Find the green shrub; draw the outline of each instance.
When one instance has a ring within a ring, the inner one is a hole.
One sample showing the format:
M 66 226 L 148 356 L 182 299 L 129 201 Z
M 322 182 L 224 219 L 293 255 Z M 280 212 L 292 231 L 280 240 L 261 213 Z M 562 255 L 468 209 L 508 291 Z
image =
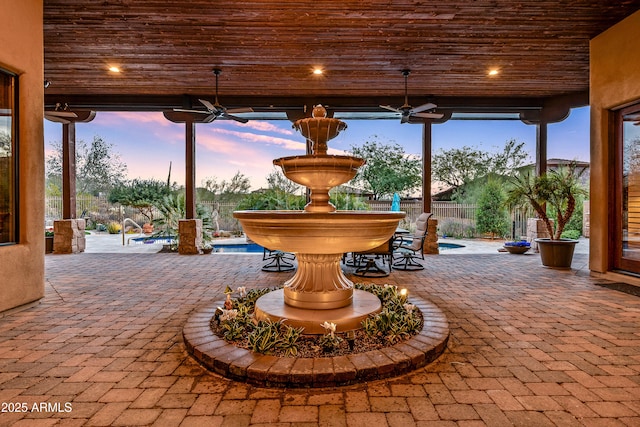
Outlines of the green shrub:
M 381 300 L 383 309 L 378 314 L 370 316 L 362 322 L 363 329 L 368 335 L 388 342 L 392 344 L 405 339 L 417 333 L 422 324 L 422 320 L 414 306 L 407 303 L 407 297 L 398 291 L 397 286 L 387 285 L 370 285 L 364 286 L 357 284 L 355 288 L 364 289 L 376 295 Z
M 479 197 L 476 215 L 476 228 L 479 233 L 490 233 L 492 238 L 501 237 L 508 233 L 509 227 L 509 218 L 506 210 L 504 207 L 506 197 L 500 184 L 495 180 L 489 179 L 485 185 Z
M 577 230 L 571 229 L 570 230 L 566 230 L 561 234 L 561 238 L 570 239 L 571 239 L 575 240 L 580 238 L 581 234 L 581 232 Z

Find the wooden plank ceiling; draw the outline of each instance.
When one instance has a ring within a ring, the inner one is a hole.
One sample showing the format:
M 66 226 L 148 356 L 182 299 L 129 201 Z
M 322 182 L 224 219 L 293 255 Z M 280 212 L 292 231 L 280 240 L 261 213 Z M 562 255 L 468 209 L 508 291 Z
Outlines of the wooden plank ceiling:
M 45 78 L 52 83 L 44 92 L 49 106 L 58 101 L 81 107 L 144 109 L 188 106 L 199 97 L 213 98 L 214 89 L 213 67 L 221 68 L 219 99 L 226 106 L 286 107 L 318 102 L 375 109 L 380 104 L 403 105 L 404 85 L 401 69 L 410 68 L 409 85 L 410 104 L 418 105 L 426 102 L 472 104 L 480 99 L 519 104 L 565 94 L 586 93 L 589 82 L 589 39 L 640 9 L 640 0 L 438 0 L 397 0 L 235 1 L 185 0 L 170 2 L 163 0 L 44 0 Z M 322 77 L 311 74 L 315 66 L 324 70 Z M 121 74 L 108 72 L 109 66 L 120 66 Z M 499 74 L 490 78 L 487 71 L 496 68 Z

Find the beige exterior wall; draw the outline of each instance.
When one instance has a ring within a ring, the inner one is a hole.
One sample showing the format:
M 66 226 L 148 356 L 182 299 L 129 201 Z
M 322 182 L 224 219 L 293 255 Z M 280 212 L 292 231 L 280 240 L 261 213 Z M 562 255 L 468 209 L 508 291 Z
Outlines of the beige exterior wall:
M 590 268 L 593 272 L 604 273 L 609 269 L 608 241 L 610 236 L 608 231 L 609 215 L 609 196 L 614 184 L 608 180 L 613 168 L 609 157 L 612 119 L 610 111 L 640 99 L 640 58 L 638 44 L 640 37 L 640 12 L 638 12 L 591 40 L 590 65 L 591 69 L 590 94 L 591 118 L 591 169 L 590 220 L 591 224 L 590 237 Z
M 19 76 L 19 202 L 20 217 L 19 245 L 0 246 L 0 312 L 38 300 L 44 296 L 44 155 L 43 132 L 43 49 L 42 0 L 0 0 L 0 67 L 15 73 Z

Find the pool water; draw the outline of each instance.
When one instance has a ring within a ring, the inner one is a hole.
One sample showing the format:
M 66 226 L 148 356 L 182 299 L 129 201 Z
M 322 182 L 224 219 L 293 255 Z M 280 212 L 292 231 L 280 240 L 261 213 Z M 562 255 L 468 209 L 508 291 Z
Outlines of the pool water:
M 439 242 L 438 245 L 439 249 L 442 250 L 454 249 L 466 247 L 463 245 L 452 243 L 445 243 Z
M 219 244 L 214 244 L 215 252 L 222 253 L 262 253 L 264 249 L 263 247 L 259 245 L 254 243 L 242 244 Z M 438 245 L 440 250 L 446 250 L 460 248 L 464 247 L 464 245 L 457 244 L 451 243 L 443 243 L 439 242 Z
M 258 244 L 252 243 L 245 244 L 214 244 L 215 252 L 220 253 L 263 253 L 264 248 Z
M 161 237 L 144 237 L 130 238 L 131 241 L 137 244 L 162 244 L 164 245 L 175 244 L 174 236 L 163 236 Z

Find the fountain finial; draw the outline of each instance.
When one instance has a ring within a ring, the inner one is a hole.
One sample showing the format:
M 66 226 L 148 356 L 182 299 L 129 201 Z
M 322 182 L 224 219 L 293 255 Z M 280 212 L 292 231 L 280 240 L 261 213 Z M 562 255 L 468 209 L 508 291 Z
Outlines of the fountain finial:
M 315 105 L 312 111 L 312 117 L 315 118 L 324 118 L 327 116 L 327 112 L 325 108 L 322 104 Z
M 347 128 L 346 123 L 334 118 L 327 117 L 327 111 L 323 105 L 319 104 L 312 108 L 312 117 L 310 117 L 298 120 L 293 124 L 293 128 L 299 131 L 311 144 L 311 150 L 313 155 L 327 155 L 327 141 L 334 138 L 343 130 Z

